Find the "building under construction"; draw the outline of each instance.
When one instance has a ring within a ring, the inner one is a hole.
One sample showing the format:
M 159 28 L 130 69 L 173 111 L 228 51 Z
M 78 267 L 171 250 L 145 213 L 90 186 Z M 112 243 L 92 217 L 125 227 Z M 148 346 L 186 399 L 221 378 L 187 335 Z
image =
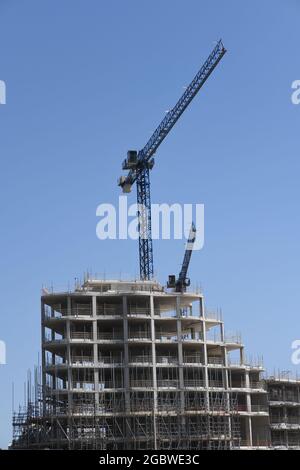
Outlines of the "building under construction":
M 41 297 L 42 354 L 42 385 L 33 397 L 28 396 L 27 408 L 14 414 L 12 448 L 51 449 L 227 449 L 245 447 L 265 447 L 269 445 L 269 420 L 267 394 L 261 376 L 263 369 L 261 364 L 247 364 L 244 355 L 244 348 L 238 336 L 227 336 L 219 314 L 207 311 L 202 293 L 170 292 L 154 281 L 108 281 L 88 279 L 72 292 L 49 292 Z
M 300 450 L 300 379 L 295 377 L 291 378 L 287 373 L 280 373 L 269 378 L 266 381 L 269 402 L 270 424 L 271 438 L 272 446 L 276 449 L 289 449 Z

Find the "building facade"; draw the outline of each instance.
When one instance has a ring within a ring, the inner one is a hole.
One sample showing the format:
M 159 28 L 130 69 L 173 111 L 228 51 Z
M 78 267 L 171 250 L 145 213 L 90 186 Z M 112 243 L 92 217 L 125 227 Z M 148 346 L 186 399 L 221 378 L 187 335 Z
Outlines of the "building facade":
M 266 381 L 266 387 L 268 392 L 270 423 L 270 430 L 272 447 L 276 449 L 293 449 L 300 450 L 300 379 L 289 379 L 286 377 L 280 375 L 277 377 L 269 377 Z
M 190 292 L 180 293 L 167 291 L 155 281 L 132 282 L 89 279 L 73 291 L 44 293 L 41 299 L 42 369 L 42 385 L 37 404 L 29 403 L 25 412 L 15 414 L 13 448 L 110 449 L 207 449 L 264 448 L 269 446 L 269 415 L 266 389 L 262 377 L 263 368 L 261 364 L 247 364 L 244 355 L 244 347 L 239 337 L 226 334 L 223 322 L 219 314 L 210 312 L 205 308 L 203 294 Z

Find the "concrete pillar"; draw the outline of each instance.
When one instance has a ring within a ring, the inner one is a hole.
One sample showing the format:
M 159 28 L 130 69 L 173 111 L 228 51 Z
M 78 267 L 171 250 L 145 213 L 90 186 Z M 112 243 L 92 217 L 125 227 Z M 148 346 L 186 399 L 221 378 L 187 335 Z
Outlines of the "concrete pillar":
M 56 388 L 56 369 L 54 368 L 51 376 L 52 382 L 52 389 L 55 390 Z M 51 353 L 51 363 L 54 367 L 55 361 L 55 353 Z M 55 339 L 55 332 L 52 328 L 51 330 L 51 341 L 54 341 Z
M 242 345 L 240 348 L 240 364 L 243 365 L 245 364 L 244 347 Z
M 157 448 L 157 427 L 156 423 L 157 409 L 157 381 L 156 358 L 156 348 L 155 343 L 156 339 L 155 322 L 154 314 L 155 316 L 154 303 L 154 298 L 152 293 L 149 298 L 150 304 L 150 312 L 151 320 L 150 318 L 151 340 L 151 351 L 152 369 L 153 391 L 154 389 L 153 396 L 153 423 L 154 445 L 154 450 L 158 449 Z
M 70 319 L 72 312 L 72 299 L 70 295 L 68 295 L 67 300 L 67 312 L 66 329 L 67 351 L 67 365 L 68 375 L 67 373 L 68 379 L 68 408 L 67 412 L 68 418 L 68 429 L 69 447 L 72 440 L 73 432 L 72 420 L 73 404 L 73 391 L 72 393 L 73 385 L 72 375 L 71 360 L 71 349 L 70 345 L 71 337 L 71 330 Z
M 288 410 L 286 406 L 284 404 L 283 409 L 283 422 L 287 423 L 288 419 Z M 286 445 L 288 448 L 288 429 L 284 430 L 285 440 Z M 286 394 L 286 390 L 285 393 L 285 400 L 287 399 Z
M 209 386 L 208 367 L 208 356 L 207 349 L 206 330 L 206 321 L 205 319 L 201 322 L 202 326 L 203 333 L 204 349 L 203 347 L 204 355 L 204 370 L 205 388 L 206 404 L 206 408 L 208 412 L 210 411 L 209 394 Z
M 199 316 L 202 317 L 204 316 L 204 310 L 203 299 L 201 296 L 199 299 Z
M 42 365 L 42 387 L 43 409 L 43 414 L 45 414 L 46 410 L 46 374 L 45 370 L 46 362 L 46 353 L 44 344 L 45 342 L 45 329 L 44 325 L 45 311 L 45 304 L 43 300 L 41 300 L 41 341 L 42 359 L 41 357 Z
M 177 351 L 179 368 L 178 368 L 180 395 L 180 407 L 181 413 L 184 413 L 185 405 L 184 381 L 183 366 L 183 359 L 182 336 L 182 329 L 180 311 L 180 296 L 176 296 L 176 301 L 177 333 L 177 339 L 178 337 L 177 346 Z
M 220 332 L 221 342 L 224 343 L 225 339 L 224 323 L 221 322 L 220 325 Z
M 247 412 L 251 414 L 251 396 L 249 391 L 250 387 L 250 381 L 249 372 L 247 369 L 245 372 L 245 386 L 247 390 L 246 393 L 246 398 Z M 251 416 L 247 416 L 246 423 L 246 438 L 249 446 L 253 446 L 252 426 L 252 420 Z
M 228 412 L 230 412 L 232 407 L 231 406 L 230 401 L 229 384 L 229 377 L 228 364 L 228 360 L 227 349 L 225 345 L 224 346 L 222 349 L 223 351 L 224 367 L 223 371 L 224 377 L 224 386 L 226 390 L 226 408 Z
M 176 295 L 176 314 L 177 320 L 176 322 L 177 340 L 178 369 L 179 390 L 180 402 L 180 415 L 179 420 L 181 428 L 179 431 L 183 436 L 186 434 L 186 429 L 185 406 L 185 390 L 184 383 L 183 362 L 183 358 L 182 335 L 182 322 L 180 304 L 180 299 L 181 301 L 180 295 Z
M 231 395 L 229 391 L 228 361 L 227 348 L 225 342 L 224 344 L 225 337 L 224 324 L 220 322 L 220 332 L 222 344 L 222 350 L 223 362 L 224 366 L 222 369 L 223 383 L 225 390 L 226 410 L 228 414 L 227 420 L 229 433 L 230 438 L 232 438 L 232 424 L 231 426 L 232 406 L 230 400 L 231 399 Z M 232 446 L 232 440 L 230 440 L 230 449 Z
M 250 416 L 246 416 L 246 436 L 247 446 L 251 447 L 253 446 L 252 431 L 252 423 L 251 418 Z
M 55 363 L 55 353 L 52 352 L 51 355 L 51 363 L 54 367 Z M 52 384 L 53 388 L 56 388 L 56 380 L 54 380 L 54 375 L 52 375 Z M 55 340 L 55 333 L 53 329 L 51 331 L 51 339 L 52 341 Z M 54 318 L 54 309 L 51 305 L 51 318 Z
M 93 353 L 94 375 L 94 380 L 95 400 L 95 411 L 98 412 L 99 408 L 99 374 L 98 351 L 98 344 L 97 311 L 97 298 L 94 294 L 92 297 L 92 316 L 93 320 L 92 323 L 93 329 L 92 333 L 93 343 Z
M 124 294 L 122 301 L 123 301 L 123 324 L 124 358 L 124 374 L 123 381 L 124 379 L 125 399 L 125 409 L 126 413 L 130 413 L 130 394 L 129 387 L 130 389 L 129 378 L 129 360 L 128 337 L 128 329 L 127 306 L 127 298 Z
M 66 361 L 67 359 L 68 375 L 68 413 L 72 413 L 73 403 L 73 395 L 72 391 L 73 387 L 72 375 L 71 360 L 71 328 L 70 319 L 72 312 L 72 299 L 70 295 L 68 295 L 67 300 L 67 312 L 66 329 L 67 351 L 67 356 Z

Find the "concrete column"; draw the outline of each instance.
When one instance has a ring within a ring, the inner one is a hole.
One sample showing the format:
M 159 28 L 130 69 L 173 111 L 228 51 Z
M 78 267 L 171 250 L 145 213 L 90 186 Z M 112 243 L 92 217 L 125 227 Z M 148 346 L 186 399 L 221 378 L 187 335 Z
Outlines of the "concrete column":
M 229 387 L 229 378 L 228 363 L 227 348 L 225 344 L 223 348 L 222 347 L 223 352 L 224 366 L 223 372 L 224 380 L 224 386 L 226 390 L 226 407 L 228 412 L 232 411 L 231 410 L 230 398 Z
M 185 405 L 185 395 L 183 365 L 183 358 L 182 335 L 182 320 L 180 310 L 180 299 L 181 301 L 180 295 L 176 295 L 176 311 L 177 323 L 176 327 L 177 331 L 177 343 L 178 365 L 178 371 L 180 402 L 180 422 L 181 428 L 180 432 L 185 433 L 186 428 Z
M 224 344 L 223 352 L 224 356 L 223 355 L 224 359 L 224 364 L 227 369 L 229 367 L 228 360 L 228 353 L 226 344 Z
M 130 389 L 129 380 L 129 360 L 128 337 L 128 329 L 127 306 L 127 297 L 123 296 L 123 330 L 124 352 L 124 374 L 123 381 L 124 379 L 125 399 L 125 409 L 126 413 L 130 413 L 130 394 L 129 387 Z
M 128 311 L 127 302 L 127 297 L 125 294 L 122 298 L 123 306 L 123 343 L 124 351 L 123 374 L 123 385 L 125 392 L 124 391 L 125 405 L 125 409 L 126 417 L 124 425 L 124 431 L 126 436 L 130 437 L 131 433 L 131 427 L 130 423 L 131 419 L 130 414 L 130 393 L 129 370 L 129 358 L 128 335 L 128 319 L 127 315 Z
M 209 397 L 209 386 L 208 367 L 208 356 L 207 352 L 206 333 L 206 323 L 205 319 L 200 323 L 202 323 L 203 335 L 204 347 L 203 352 L 204 350 L 204 370 L 205 386 L 206 406 L 208 412 L 210 410 Z
M 253 446 L 252 431 L 252 425 L 251 418 L 252 417 L 248 416 L 246 418 L 246 434 L 247 446 L 251 447 Z
M 226 410 L 228 414 L 227 420 L 228 424 L 228 429 L 230 438 L 232 439 L 232 424 L 231 426 L 232 407 L 230 401 L 231 395 L 229 392 L 229 386 L 228 365 L 228 361 L 227 348 L 225 342 L 225 338 L 224 323 L 220 323 L 220 333 L 222 344 L 222 350 L 223 362 L 224 366 L 222 370 L 223 383 L 225 390 Z M 230 441 L 230 449 L 232 446 L 232 441 Z
M 153 387 L 154 390 L 153 395 L 153 421 L 154 443 L 154 450 L 158 449 L 157 448 L 157 428 L 156 424 L 157 408 L 157 382 L 156 359 L 156 348 L 155 344 L 156 338 L 155 324 L 154 311 L 154 298 L 152 293 L 149 298 L 150 302 L 150 314 L 151 318 L 150 322 L 151 334 L 152 367 Z
M 199 299 L 199 316 L 202 317 L 204 316 L 204 308 L 203 299 L 201 296 Z
M 288 417 L 288 411 L 286 405 L 284 405 L 283 408 L 283 422 L 287 423 Z M 288 429 L 284 430 L 284 431 L 286 446 L 288 446 Z M 284 394 L 285 402 L 287 399 L 286 392 L 284 388 Z
M 224 343 L 225 341 L 225 334 L 224 327 L 224 323 L 220 323 L 220 332 L 221 342 Z
M 243 365 L 245 364 L 244 347 L 242 345 L 240 348 L 240 364 Z
M 52 388 L 55 389 L 56 387 L 56 371 L 54 368 L 55 372 L 52 376 Z M 51 363 L 54 367 L 55 363 L 55 353 L 52 352 L 51 355 Z M 51 330 L 51 340 L 54 341 L 55 339 L 55 332 L 52 328 Z M 51 318 L 54 318 L 54 310 L 52 306 L 51 307 Z
M 52 377 L 51 375 L 52 381 L 52 389 L 55 390 L 56 388 L 56 370 L 54 367 L 54 372 L 52 372 Z M 51 353 L 51 364 L 54 365 L 55 363 L 55 353 Z M 52 328 L 51 330 L 51 341 L 54 341 L 55 339 L 55 332 Z
M 249 372 L 247 369 L 245 372 L 245 386 L 247 390 L 246 393 L 246 398 L 247 412 L 251 414 L 251 396 L 249 392 L 250 386 L 250 381 Z M 246 436 L 249 447 L 253 445 L 252 426 L 252 420 L 251 416 L 247 416 L 246 423 Z
M 68 413 L 72 413 L 73 401 L 73 395 L 72 391 L 73 385 L 72 377 L 71 358 L 71 347 L 70 343 L 71 339 L 71 328 L 70 319 L 72 311 L 71 308 L 71 304 L 72 300 L 70 295 L 67 298 L 67 315 L 68 317 L 66 321 L 66 330 L 67 352 L 67 358 L 66 356 L 68 375 Z
M 45 414 L 46 410 L 46 374 L 45 370 L 46 362 L 46 352 L 44 344 L 45 342 L 45 329 L 44 325 L 45 311 L 45 304 L 43 300 L 41 300 L 41 343 L 42 359 L 41 357 L 42 365 L 42 386 L 43 408 L 43 414 Z
M 246 394 L 247 404 L 247 411 L 250 412 L 252 411 L 251 406 L 251 396 L 249 391 L 250 387 L 250 381 L 249 372 L 247 369 L 245 372 L 245 387 L 247 390 Z
M 182 336 L 182 329 L 180 311 L 180 296 L 176 296 L 176 305 L 177 327 L 177 339 L 178 337 L 177 346 L 178 362 L 179 366 L 178 369 L 179 377 L 180 399 L 180 407 L 181 413 L 184 413 L 185 405 L 184 379 L 183 368 L 183 359 Z
M 68 295 L 67 300 L 67 315 L 68 317 L 66 321 L 66 329 L 67 351 L 67 367 L 68 375 L 67 373 L 68 379 L 68 408 L 67 412 L 68 418 L 68 429 L 69 447 L 71 442 L 73 434 L 73 430 L 72 419 L 71 420 L 73 409 L 73 394 L 72 390 L 73 386 L 72 374 L 71 361 L 71 349 L 70 345 L 71 337 L 71 328 L 70 319 L 72 312 L 72 299 L 70 295 Z
M 97 296 L 93 295 L 92 298 L 92 303 L 93 333 L 93 352 L 94 374 L 94 378 L 95 400 L 95 407 L 96 413 L 99 409 L 99 375 L 98 352 L 98 344 L 97 311 Z

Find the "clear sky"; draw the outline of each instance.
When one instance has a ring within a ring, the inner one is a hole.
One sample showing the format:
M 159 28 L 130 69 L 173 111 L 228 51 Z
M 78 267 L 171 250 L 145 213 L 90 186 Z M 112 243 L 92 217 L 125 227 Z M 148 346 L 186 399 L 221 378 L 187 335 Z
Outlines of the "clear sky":
M 300 107 L 291 103 L 291 82 L 300 78 L 299 31 L 300 6 L 298 0 L 267 0 L 263 1 L 217 0 L 0 0 L 0 78 L 7 84 L 7 105 L 0 105 L 0 215 L 1 304 L 0 337 L 7 345 L 7 365 L 0 367 L 0 447 L 6 447 L 11 438 L 12 381 L 15 387 L 15 409 L 22 399 L 27 370 L 37 362 L 40 348 L 40 290 L 43 283 L 63 288 L 86 270 L 136 276 L 138 272 L 137 241 L 99 241 L 95 235 L 97 205 L 103 202 L 116 203 L 120 192 L 116 184 L 127 149 L 143 147 L 167 109 L 175 103 L 214 46 L 214 41 L 222 37 L 228 52 L 215 71 L 159 150 L 152 176 L 152 202 L 205 203 L 205 249 L 193 254 L 189 277 L 203 287 L 208 307 L 222 307 L 226 330 L 240 331 L 249 355 L 263 354 L 267 370 L 280 369 L 298 371 L 291 363 L 291 341 L 300 339 L 299 316 L 300 249 L 299 184 L 299 135 Z M 154 246 L 155 270 L 160 281 L 165 282 L 169 273 L 178 272 L 184 249 L 183 241 L 155 241 Z M 135 203 L 135 190 L 129 200 Z

